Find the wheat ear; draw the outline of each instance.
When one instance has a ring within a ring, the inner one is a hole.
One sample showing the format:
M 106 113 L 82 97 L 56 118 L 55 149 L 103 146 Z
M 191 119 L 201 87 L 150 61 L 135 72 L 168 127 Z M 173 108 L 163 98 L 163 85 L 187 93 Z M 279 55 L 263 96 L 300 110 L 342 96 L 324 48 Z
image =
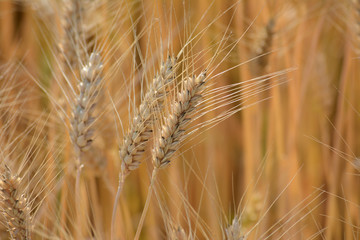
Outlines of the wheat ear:
M 202 98 L 202 94 L 205 85 L 206 71 L 205 71 L 195 78 L 195 76 L 187 78 L 183 83 L 183 90 L 179 92 L 171 107 L 171 112 L 169 116 L 165 118 L 161 127 L 161 135 L 154 141 L 153 156 L 152 154 L 154 169 L 152 173 L 151 180 L 147 197 L 144 208 L 139 223 L 136 234 L 134 239 L 139 239 L 141 231 L 149 205 L 153 189 L 153 186 L 159 169 L 167 166 L 170 162 L 170 160 L 175 151 L 179 148 L 185 133 L 185 128 L 191 119 L 191 115 Z
M 81 44 L 84 38 L 84 32 L 82 24 L 82 17 L 84 10 L 80 0 L 68 0 L 64 2 L 64 8 L 65 12 L 62 17 L 61 21 L 64 34 L 60 43 L 59 47 L 61 51 L 62 55 L 62 60 L 68 73 L 79 68 L 82 60 L 84 59 L 85 52 L 81 50 L 83 48 L 82 44 Z
M 81 170 L 83 166 L 82 161 L 82 153 L 89 149 L 93 140 L 94 129 L 92 128 L 95 118 L 93 115 L 102 83 L 102 73 L 103 65 L 101 61 L 99 53 L 92 53 L 89 58 L 87 64 L 82 68 L 80 76 L 81 80 L 79 84 L 79 94 L 73 107 L 73 113 L 71 121 L 71 127 L 70 136 L 75 149 L 76 161 L 76 171 L 75 194 L 76 202 L 80 202 L 80 182 Z M 77 217 L 81 214 L 78 212 Z M 79 212 L 80 208 L 77 208 Z
M 5 170 L 0 179 L 0 193 L 1 207 L 0 209 L 1 213 L 5 219 L 8 230 L 12 239 L 16 240 L 21 239 L 30 240 L 31 238 L 30 231 L 31 221 L 29 203 L 25 195 L 20 186 L 21 178 L 16 175 L 13 175 L 8 167 L 5 167 Z
M 195 76 L 191 77 L 184 81 L 184 89 L 180 92 L 178 94 L 177 98 L 171 107 L 172 114 L 165 119 L 163 124 L 161 128 L 161 135 L 156 140 L 154 144 L 153 155 L 153 164 L 155 168 L 161 168 L 165 167 L 169 162 L 170 164 L 170 159 L 174 153 L 178 148 L 184 135 L 185 128 L 191 119 L 190 116 L 195 109 L 200 100 L 202 96 L 201 94 L 204 90 L 204 86 L 206 75 L 205 71 L 195 78 Z
M 176 62 L 176 58 L 172 58 L 169 56 L 166 62 L 161 64 L 160 73 L 154 79 L 136 112 L 123 143 L 119 151 L 122 162 L 121 170 L 123 175 L 127 175 L 139 166 L 142 155 L 145 150 L 146 145 L 152 133 L 151 122 L 154 110 L 159 109 L 163 103 L 163 98 L 166 93 L 165 86 L 174 79 L 174 70 Z
M 275 20 L 274 18 L 271 18 L 264 27 L 261 28 L 257 34 L 257 35 L 254 40 L 254 44 L 252 46 L 252 55 L 257 58 L 254 61 L 255 67 L 254 65 L 252 70 L 254 75 L 258 75 L 265 70 L 268 64 L 269 56 L 274 36 Z
M 161 63 L 160 73 L 154 78 L 137 110 L 121 146 L 119 152 L 120 158 L 122 162 L 121 169 L 119 176 L 119 183 L 117 193 L 115 198 L 112 216 L 111 233 L 113 235 L 116 213 L 117 206 L 125 179 L 130 172 L 138 168 L 141 162 L 142 154 L 145 152 L 146 144 L 153 133 L 152 126 L 154 110 L 159 111 L 162 107 L 166 93 L 166 87 L 171 81 L 175 79 L 175 67 L 177 59 L 169 56 L 166 62 Z
M 79 162 L 81 153 L 87 151 L 90 147 L 93 140 L 92 139 L 94 132 L 92 125 L 95 119 L 93 115 L 97 101 L 97 96 L 99 95 L 100 89 L 102 82 L 102 73 L 103 65 L 100 58 L 100 55 L 96 53 L 92 53 L 87 64 L 82 68 L 81 73 L 81 81 L 79 84 L 79 94 L 73 107 L 73 113 L 71 121 L 71 131 L 70 135 L 75 149 L 75 153 L 78 158 Z

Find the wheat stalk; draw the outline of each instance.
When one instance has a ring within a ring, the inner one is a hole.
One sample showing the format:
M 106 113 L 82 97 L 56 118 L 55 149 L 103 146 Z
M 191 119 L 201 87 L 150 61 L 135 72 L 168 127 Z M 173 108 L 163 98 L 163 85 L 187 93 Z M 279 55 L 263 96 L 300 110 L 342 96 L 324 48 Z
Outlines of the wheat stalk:
M 29 204 L 24 192 L 21 189 L 20 185 L 22 180 L 19 176 L 12 174 L 10 169 L 6 165 L 4 173 L 0 177 L 0 194 L 1 206 L 0 210 L 4 218 L 9 232 L 12 239 L 16 240 L 20 239 L 31 240 L 30 230 L 31 220 Z

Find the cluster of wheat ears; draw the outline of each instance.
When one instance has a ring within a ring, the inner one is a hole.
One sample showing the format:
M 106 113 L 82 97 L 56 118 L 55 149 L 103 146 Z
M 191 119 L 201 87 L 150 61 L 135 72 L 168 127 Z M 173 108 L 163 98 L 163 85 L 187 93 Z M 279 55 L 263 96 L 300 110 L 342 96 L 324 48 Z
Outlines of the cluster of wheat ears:
M 356 1 L 266 0 L 253 1 L 99 0 L 0 0 L 0 239 L 222 239 L 233 240 L 256 239 L 359 239 L 360 233 L 359 148 L 360 142 L 355 132 L 360 129 L 359 98 L 355 93 L 360 90 L 358 66 L 358 33 L 360 4 Z

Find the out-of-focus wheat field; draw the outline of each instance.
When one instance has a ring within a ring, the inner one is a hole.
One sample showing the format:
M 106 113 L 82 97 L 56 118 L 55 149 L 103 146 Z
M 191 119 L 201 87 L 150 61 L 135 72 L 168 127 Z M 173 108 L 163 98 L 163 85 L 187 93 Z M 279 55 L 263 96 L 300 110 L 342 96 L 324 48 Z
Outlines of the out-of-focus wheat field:
M 225 239 L 229 240 L 258 239 L 360 239 L 360 137 L 360 56 L 360 2 L 356 0 L 241 0 L 152 1 L 142 0 L 0 0 L 0 223 L 0 239 Z M 118 152 L 125 143 L 124 139 L 153 80 L 159 75 L 168 56 L 177 58 L 171 83 L 167 87 L 163 102 L 148 108 L 152 113 L 150 135 L 138 168 L 130 171 L 124 181 L 118 204 L 114 204 L 124 163 Z M 167 165 L 160 168 L 155 178 L 151 178 L 154 167 L 154 151 L 157 139 L 163 139 L 165 119 L 172 115 L 173 99 L 179 99 L 188 77 L 198 76 L 206 70 L 206 87 L 185 129 L 180 128 L 184 138 L 172 144 L 178 144 Z M 72 140 L 74 132 L 73 115 L 84 113 L 76 107 L 82 95 L 84 72 L 96 67 L 89 56 L 97 52 L 102 62 L 92 118 L 88 126 L 94 135 L 88 141 L 89 149 L 79 150 L 80 141 Z

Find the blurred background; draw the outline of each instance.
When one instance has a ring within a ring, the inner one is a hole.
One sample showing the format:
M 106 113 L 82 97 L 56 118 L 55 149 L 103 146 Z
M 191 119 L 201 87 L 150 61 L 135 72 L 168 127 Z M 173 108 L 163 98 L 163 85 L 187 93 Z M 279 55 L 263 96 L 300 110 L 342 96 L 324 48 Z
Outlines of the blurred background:
M 227 110 L 245 108 L 228 114 L 229 118 L 211 124 L 188 136 L 168 168 L 161 171 L 140 239 L 241 239 L 242 235 L 249 239 L 360 239 L 360 224 L 359 157 L 360 139 L 355 134 L 360 131 L 360 82 L 359 41 L 360 2 L 348 0 L 339 1 L 331 0 L 277 0 L 239 1 L 229 0 L 167 1 L 115 0 L 83 1 L 81 18 L 86 46 L 80 48 L 88 55 L 97 48 L 103 53 L 104 71 L 104 95 L 101 99 L 101 112 L 96 123 L 96 137 L 83 173 L 81 186 L 83 202 L 77 203 L 70 199 L 75 186 L 72 171 L 73 152 L 67 130 L 69 125 L 61 114 L 72 114 L 66 100 L 77 84 L 78 68 L 64 52 L 71 51 L 63 42 L 71 28 L 77 28 L 66 14 L 68 1 L 16 0 L 0 0 L 0 109 L 2 133 L 1 142 L 4 147 L 2 153 L 18 172 L 31 178 L 39 178 L 35 187 L 25 183 L 40 204 L 33 204 L 34 220 L 34 239 L 47 239 L 55 235 L 62 239 L 73 239 L 74 228 L 81 228 L 85 239 L 110 239 L 111 216 L 121 163 L 117 152 L 123 135 L 121 128 L 127 128 L 131 117 L 146 87 L 159 70 L 160 63 L 169 55 L 176 55 L 182 51 L 179 61 L 183 71 L 190 74 L 198 74 L 205 68 L 210 69 L 211 89 L 267 79 L 244 92 L 237 92 L 236 101 L 231 101 L 230 92 L 223 91 L 229 102 L 200 117 L 196 123 L 211 121 Z M 141 166 L 126 179 L 116 219 L 116 239 L 133 239 L 146 199 L 152 166 L 149 148 Z M 234 219 L 239 219 L 239 238 L 231 238 L 229 234 Z M 73 226 L 75 208 L 82 208 L 81 226 Z M 58 71 L 64 56 L 70 70 Z M 1 239 L 7 239 L 6 226 L 0 226 Z M 33 174 L 40 169 L 47 169 L 41 174 Z M 122 125 L 114 112 L 119 112 Z

